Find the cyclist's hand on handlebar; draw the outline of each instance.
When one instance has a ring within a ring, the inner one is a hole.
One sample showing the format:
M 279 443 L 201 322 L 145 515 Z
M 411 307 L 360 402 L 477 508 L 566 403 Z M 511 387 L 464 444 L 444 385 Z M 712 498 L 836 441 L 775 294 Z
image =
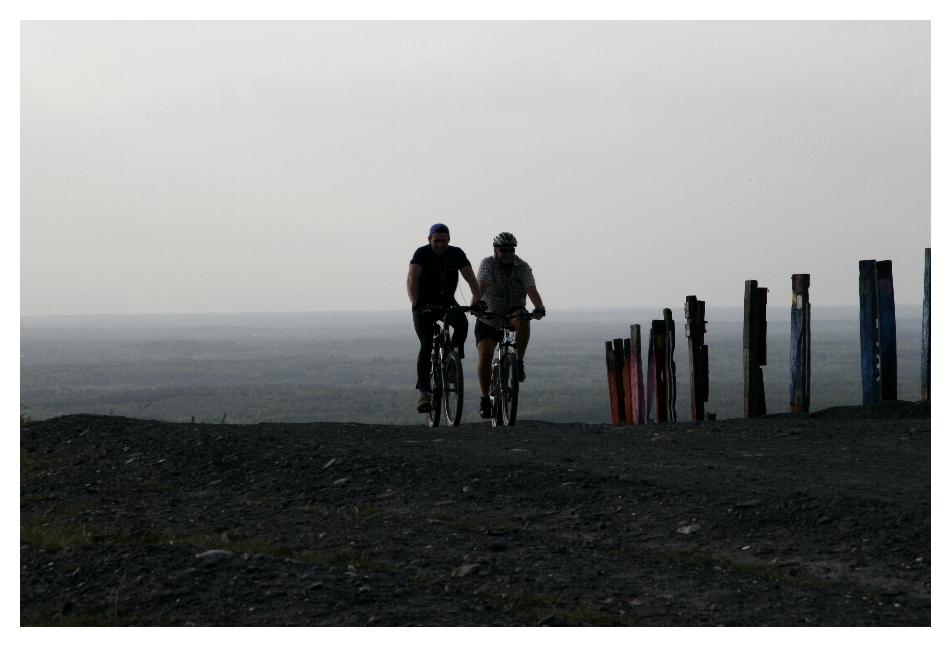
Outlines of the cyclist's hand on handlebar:
M 546 311 L 544 306 L 540 306 L 536 308 L 531 314 L 532 318 L 537 319 L 541 319 L 546 315 Z
M 488 311 L 488 306 L 485 301 L 480 299 L 472 304 L 470 310 L 477 314 L 483 314 Z

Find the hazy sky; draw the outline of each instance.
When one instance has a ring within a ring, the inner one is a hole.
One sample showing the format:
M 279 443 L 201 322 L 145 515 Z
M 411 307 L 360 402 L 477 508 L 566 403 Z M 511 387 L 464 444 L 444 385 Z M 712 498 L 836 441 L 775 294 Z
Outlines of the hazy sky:
M 406 265 L 433 222 L 444 221 L 474 264 L 491 251 L 491 237 L 500 230 L 514 231 L 549 308 L 667 306 L 679 312 L 688 293 L 717 306 L 742 305 L 744 280 L 753 278 L 771 289 L 771 304 L 788 302 L 791 273 L 812 273 L 812 301 L 817 304 L 856 304 L 859 259 L 893 259 L 897 303 L 921 303 L 923 250 L 930 245 L 930 25 L 926 22 L 302 23 L 24 23 L 21 32 L 21 314 L 407 309 Z

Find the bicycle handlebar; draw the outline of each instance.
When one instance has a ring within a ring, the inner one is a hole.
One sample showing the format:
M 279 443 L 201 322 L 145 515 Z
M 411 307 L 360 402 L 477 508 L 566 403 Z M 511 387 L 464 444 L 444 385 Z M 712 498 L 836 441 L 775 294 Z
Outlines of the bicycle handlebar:
M 515 313 L 504 315 L 487 311 L 476 316 L 491 319 L 509 320 L 514 319 L 527 320 L 538 319 L 535 315 L 529 312 Z

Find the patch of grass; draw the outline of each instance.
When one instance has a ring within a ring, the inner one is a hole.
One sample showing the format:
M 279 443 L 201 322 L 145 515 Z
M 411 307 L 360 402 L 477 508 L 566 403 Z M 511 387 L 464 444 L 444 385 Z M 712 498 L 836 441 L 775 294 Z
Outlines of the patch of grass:
M 455 530 L 479 534 L 503 535 L 517 532 L 523 529 L 521 525 L 497 521 L 487 521 L 459 519 L 443 516 L 433 516 L 432 519 L 436 522 L 444 525 Z
M 28 544 L 58 549 L 62 549 L 75 546 L 88 545 L 92 543 L 91 537 L 84 526 L 58 524 L 54 522 L 44 523 L 27 521 L 20 524 L 20 542 Z
M 25 451 L 21 448 L 20 455 L 20 479 L 21 483 L 29 481 L 37 477 L 40 470 L 41 464 L 39 459 L 33 452 Z
M 598 609 L 585 605 L 566 608 L 560 606 L 560 599 L 521 589 L 505 591 L 491 590 L 479 592 L 482 596 L 491 598 L 495 601 L 503 600 L 512 603 L 512 611 L 524 613 L 537 622 L 550 615 L 560 616 L 569 625 L 593 625 L 600 626 L 617 624 L 617 618 Z

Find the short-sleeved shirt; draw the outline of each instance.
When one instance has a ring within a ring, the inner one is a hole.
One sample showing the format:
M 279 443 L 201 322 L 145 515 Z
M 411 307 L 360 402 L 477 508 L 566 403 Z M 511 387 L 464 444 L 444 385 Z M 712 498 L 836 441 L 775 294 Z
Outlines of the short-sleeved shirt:
M 460 248 L 449 245 L 445 255 L 439 257 L 434 251 L 428 244 L 417 249 L 409 264 L 421 265 L 422 269 L 417 285 L 417 292 L 414 304 L 414 310 L 427 305 L 458 305 L 454 297 L 458 282 L 459 270 L 472 266 L 464 251 Z
M 483 298 L 488 305 L 490 312 L 501 314 L 509 312 L 513 307 L 524 307 L 526 303 L 527 289 L 535 286 L 535 281 L 532 270 L 529 264 L 516 255 L 514 261 L 509 270 L 493 256 L 486 257 L 481 261 L 477 276 L 477 280 L 488 282 L 489 288 L 483 293 Z M 499 319 L 479 319 L 487 324 L 497 329 L 501 327 L 502 323 Z

